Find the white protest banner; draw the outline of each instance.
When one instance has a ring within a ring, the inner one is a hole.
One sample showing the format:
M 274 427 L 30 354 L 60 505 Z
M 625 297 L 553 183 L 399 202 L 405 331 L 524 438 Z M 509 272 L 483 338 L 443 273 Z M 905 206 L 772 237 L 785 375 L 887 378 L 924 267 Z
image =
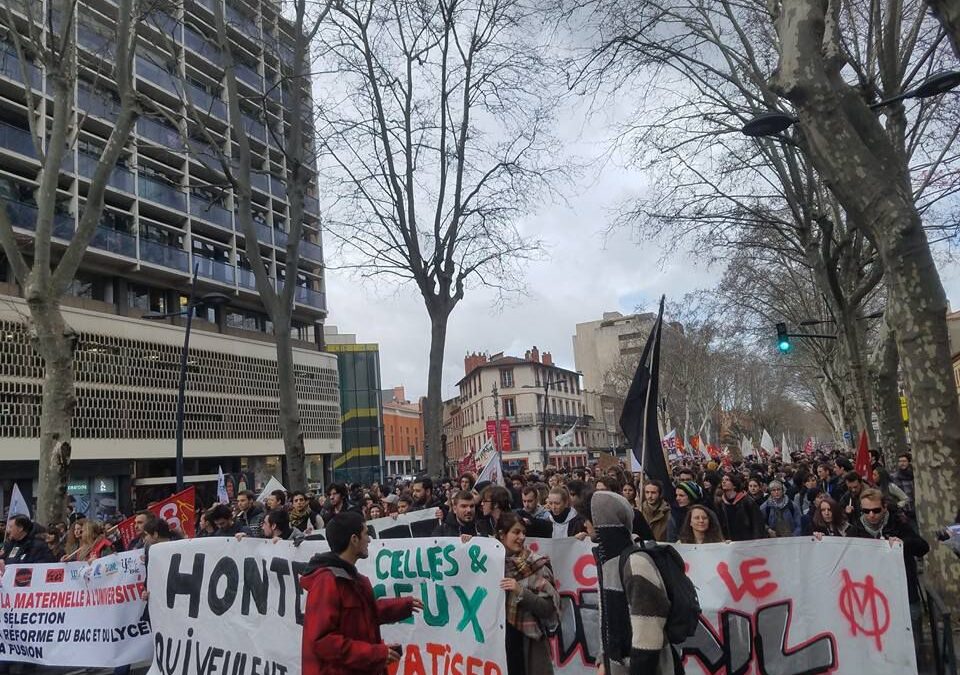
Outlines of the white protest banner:
M 154 629 L 155 655 L 148 675 L 214 675 L 298 675 L 301 671 L 302 616 L 308 600 L 299 583 L 313 555 L 328 550 L 325 542 L 306 541 L 296 548 L 290 542 L 224 538 L 203 538 L 162 544 L 151 548 L 149 568 L 150 614 Z M 452 537 L 371 542 L 368 558 L 359 562 L 358 569 L 370 579 L 377 597 L 412 596 L 423 600 L 424 610 L 408 621 L 381 627 L 385 643 L 403 645 L 403 657 L 394 675 L 453 675 L 506 675 L 505 636 L 505 595 L 498 586 L 504 572 L 504 550 L 497 541 L 478 537 L 466 543 Z
M 7 565 L 0 581 L 0 661 L 23 661 L 51 666 L 108 667 L 131 664 L 150 659 L 153 652 L 149 621 L 143 616 L 146 603 L 142 598 L 145 572 L 142 550 L 106 556 L 92 563 L 80 562 L 34 565 Z
M 859 672 L 913 675 L 917 674 L 902 549 L 882 541 L 831 537 L 819 542 L 805 537 L 697 546 L 677 545 L 698 591 L 702 612 L 698 632 L 683 644 L 685 674 L 694 675 L 745 673 L 776 673 L 780 675 Z M 596 568 L 590 543 L 569 539 L 550 540 L 530 539 L 527 544 L 550 557 L 561 596 L 561 624 L 554 639 L 554 655 L 557 675 L 594 675 L 599 642 Z
M 427 537 L 431 535 L 437 524 L 435 508 L 428 508 L 397 515 L 396 519 L 390 516 L 367 521 L 368 530 L 371 530 L 371 536 L 380 539 Z

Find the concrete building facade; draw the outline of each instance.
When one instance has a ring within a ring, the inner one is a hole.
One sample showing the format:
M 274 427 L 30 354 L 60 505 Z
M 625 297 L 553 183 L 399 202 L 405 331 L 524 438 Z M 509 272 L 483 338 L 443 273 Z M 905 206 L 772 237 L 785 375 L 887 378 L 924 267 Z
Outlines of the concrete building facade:
M 587 464 L 586 434 L 582 427 L 589 425 L 578 372 L 555 365 L 549 352 L 542 353 L 534 346 L 522 358 L 497 354 L 491 355 L 474 353 L 465 357 L 465 376 L 457 383 L 460 391 L 457 414 L 460 420 L 459 435 L 462 445 L 462 453 L 475 453 L 487 440 L 487 421 L 495 421 L 496 417 L 510 421 L 510 450 L 502 452 L 505 469 L 516 470 L 523 468 L 543 470 L 543 447 L 542 428 L 546 425 L 546 446 L 549 463 L 558 466 L 577 466 Z M 573 444 L 563 449 L 558 447 L 555 437 L 575 427 Z
M 187 0 L 169 5 L 169 15 L 154 7 L 142 29 L 135 62 L 136 88 L 180 123 L 176 128 L 155 114 L 141 116 L 108 183 L 103 216 L 64 305 L 67 322 L 81 335 L 77 349 L 78 403 L 71 484 L 113 488 L 102 501 L 126 511 L 144 495 L 137 490 L 164 489 L 173 483 L 174 414 L 182 330 L 179 318 L 163 323 L 142 321 L 143 314 L 175 312 L 187 305 L 192 270 L 196 269 L 198 295 L 216 291 L 230 297 L 226 305 L 200 305 L 195 311 L 187 387 L 185 446 L 187 481 L 209 488 L 218 470 L 279 475 L 283 447 L 276 421 L 278 405 L 273 327 L 261 305 L 235 214 L 236 204 L 215 164 L 185 150 L 188 132 L 194 148 L 201 142 L 186 114 L 185 89 L 203 115 L 214 142 L 229 151 L 233 123 L 240 122 L 251 141 L 255 170 L 252 181 L 260 252 L 276 285 L 296 283 L 294 332 L 298 392 L 311 477 L 320 481 L 330 468 L 329 457 L 340 451 L 340 420 L 336 356 L 322 352 L 326 305 L 321 224 L 314 178 L 308 193 L 300 265 L 287 270 L 286 251 L 289 208 L 285 185 L 286 163 L 271 131 L 283 134 L 292 50 L 291 27 L 275 0 L 226 1 L 225 8 L 243 102 L 240 120 L 232 120 L 223 96 L 223 59 L 215 39 L 213 7 L 224 0 Z M 61 168 L 53 237 L 54 256 L 72 238 L 90 179 L 118 111 L 108 74 L 116 40 L 117 6 L 109 0 L 87 0 L 78 4 L 75 24 L 78 70 L 75 91 L 77 141 Z M 21 294 L 6 260 L 0 261 L 0 324 L 5 337 L 0 352 L 0 474 L 5 484 L 17 480 L 29 497 L 36 466 L 42 365 L 30 346 Z M 0 42 L 0 198 L 24 253 L 29 256 L 37 212 L 33 196 L 39 169 L 24 110 L 26 86 L 37 95 L 41 120 L 53 114 L 48 76 L 37 64 L 27 63 L 27 84 L 6 28 Z M 168 39 L 176 44 L 175 54 L 163 51 Z
M 605 312 L 602 319 L 578 324 L 573 339 L 575 366 L 583 375 L 585 405 L 592 422 L 587 429 L 587 445 L 591 451 L 617 451 L 624 441 L 619 426 L 619 419 L 622 407 L 622 399 L 617 390 L 616 382 L 621 387 L 632 375 L 628 370 L 629 364 L 635 363 L 656 321 L 656 313 L 624 315 L 619 312 Z

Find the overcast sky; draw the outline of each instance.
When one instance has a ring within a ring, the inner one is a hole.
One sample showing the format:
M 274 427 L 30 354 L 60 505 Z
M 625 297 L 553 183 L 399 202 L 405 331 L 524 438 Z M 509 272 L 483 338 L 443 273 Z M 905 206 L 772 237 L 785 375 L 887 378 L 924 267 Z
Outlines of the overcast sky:
M 705 268 L 696 258 L 680 254 L 671 257 L 672 262 L 662 266 L 663 248 L 655 243 L 638 243 L 631 232 L 624 230 L 607 233 L 611 208 L 624 198 L 645 190 L 645 177 L 622 166 L 622 162 L 613 161 L 585 173 L 566 204 L 547 204 L 521 224 L 523 231 L 548 243 L 546 259 L 530 263 L 526 271 L 526 294 L 498 307 L 494 293 L 475 287 L 454 310 L 450 318 L 444 368 L 444 399 L 457 394 L 455 384 L 463 375 L 463 356 L 470 351 L 499 352 L 519 356 L 534 345 L 553 354 L 555 364 L 574 368 L 572 338 L 577 323 L 599 319 L 605 311 L 633 312 L 637 308 L 653 310 L 661 292 L 674 301 L 690 291 L 713 287 L 723 271 L 718 267 Z M 426 394 L 429 341 L 429 323 L 423 302 L 413 285 L 399 286 L 384 279 L 365 282 L 332 268 L 327 272 L 328 324 L 336 325 L 342 333 L 356 333 L 358 341 L 380 343 L 383 388 L 404 385 L 409 400 Z M 568 136 L 570 149 L 582 157 L 602 156 L 608 148 L 600 133 L 582 133 L 577 111 L 572 111 L 562 135 Z M 960 303 L 960 267 L 953 265 L 940 270 L 949 299 Z M 336 268 L 335 252 L 328 251 L 328 265 Z

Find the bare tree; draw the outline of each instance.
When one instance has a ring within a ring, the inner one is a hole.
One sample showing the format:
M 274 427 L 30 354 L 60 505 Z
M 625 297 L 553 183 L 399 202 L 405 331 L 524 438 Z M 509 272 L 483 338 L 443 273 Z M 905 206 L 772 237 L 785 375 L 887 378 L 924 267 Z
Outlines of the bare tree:
M 538 41 L 540 30 L 535 8 L 520 0 L 487 3 L 477 0 L 398 0 L 388 3 L 349 0 L 335 4 L 328 28 L 320 31 L 320 63 L 330 75 L 323 81 L 327 99 L 320 103 L 320 142 L 325 154 L 323 165 L 335 203 L 325 212 L 346 260 L 341 267 L 358 269 L 363 276 L 387 275 L 414 283 L 423 298 L 431 324 L 427 401 L 425 409 L 425 471 L 435 475 L 444 471 L 441 443 L 442 367 L 449 316 L 471 284 L 481 284 L 503 292 L 517 291 L 522 264 L 541 251 L 540 241 L 522 235 L 517 222 L 554 178 L 563 175 L 554 143 L 547 133 L 555 106 L 547 48 Z
M 58 183 L 67 152 L 75 144 L 79 127 L 75 101 L 77 74 L 76 34 L 77 0 L 52 0 L 45 5 L 31 0 L 4 0 L 2 22 L 19 60 L 33 152 L 39 163 L 33 200 L 37 209 L 31 248 L 21 248 L 5 208 L 0 210 L 0 242 L 29 308 L 31 340 L 44 362 L 37 517 L 42 523 L 61 519 L 65 512 L 66 485 L 70 458 L 68 447 L 76 403 L 74 357 L 77 335 L 64 319 L 60 309 L 61 300 L 73 280 L 103 212 L 105 187 L 131 133 L 139 108 L 138 97 L 133 84 L 133 58 L 140 7 L 138 0 L 120 0 L 111 77 L 119 100 L 119 114 L 98 160 L 80 209 L 77 227 L 65 249 L 53 243 Z M 47 79 L 47 96 L 41 96 L 32 89 L 33 64 L 40 65 Z

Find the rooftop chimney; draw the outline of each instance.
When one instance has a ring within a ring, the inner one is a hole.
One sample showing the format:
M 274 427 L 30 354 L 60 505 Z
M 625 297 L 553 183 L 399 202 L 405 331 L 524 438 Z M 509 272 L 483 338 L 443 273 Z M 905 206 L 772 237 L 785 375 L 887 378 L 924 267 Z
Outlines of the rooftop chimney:
M 544 352 L 542 356 L 542 364 L 546 366 L 553 366 L 552 356 L 550 352 Z
M 537 346 L 533 346 L 531 353 L 531 359 L 533 362 L 540 363 L 540 354 Z
M 467 375 L 478 367 L 487 363 L 488 359 L 487 355 L 483 353 L 470 353 L 465 357 L 464 361 L 465 375 Z

